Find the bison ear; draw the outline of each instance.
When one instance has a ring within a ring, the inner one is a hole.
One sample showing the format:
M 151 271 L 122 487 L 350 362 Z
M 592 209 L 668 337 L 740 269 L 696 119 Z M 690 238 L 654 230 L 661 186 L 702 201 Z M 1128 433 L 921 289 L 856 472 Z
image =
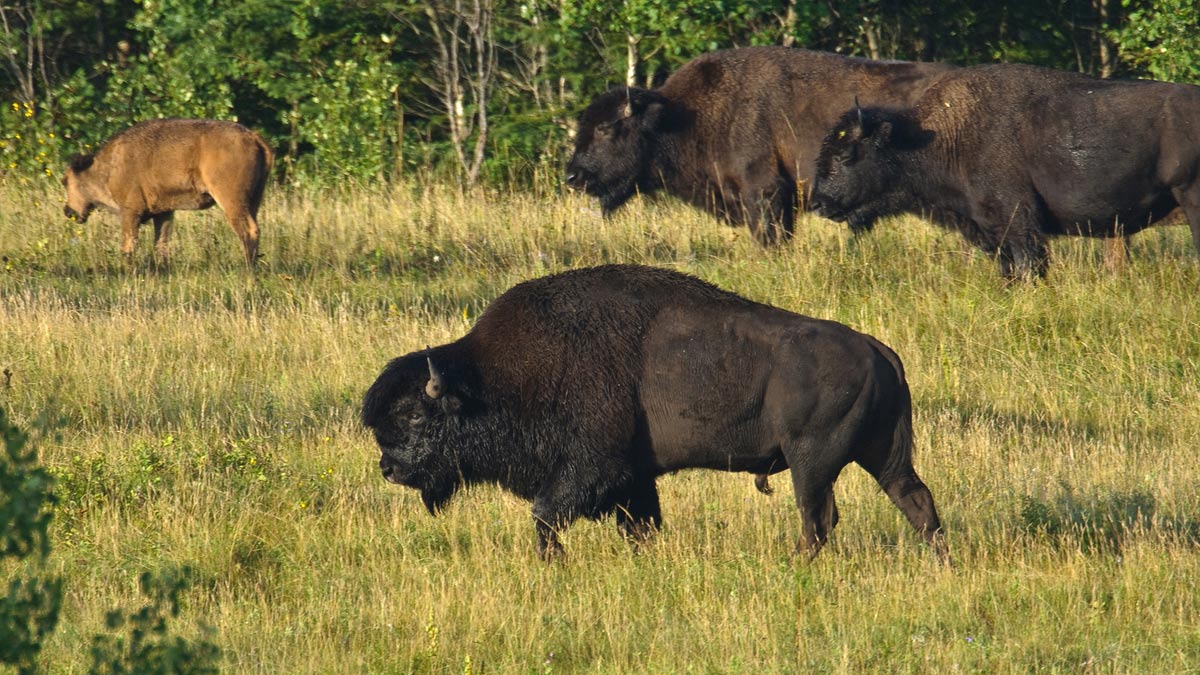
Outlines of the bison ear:
M 94 154 L 79 154 L 70 158 L 68 164 L 70 169 L 71 169 L 77 173 L 80 173 L 88 169 L 94 162 Z
M 639 128 L 649 131 L 660 131 L 667 124 L 668 99 L 655 91 L 649 90 L 631 89 L 628 101 L 628 107 Z
M 457 415 L 462 411 L 463 405 L 462 399 L 458 396 L 452 393 L 450 393 L 441 399 L 441 405 L 444 413 L 448 415 Z

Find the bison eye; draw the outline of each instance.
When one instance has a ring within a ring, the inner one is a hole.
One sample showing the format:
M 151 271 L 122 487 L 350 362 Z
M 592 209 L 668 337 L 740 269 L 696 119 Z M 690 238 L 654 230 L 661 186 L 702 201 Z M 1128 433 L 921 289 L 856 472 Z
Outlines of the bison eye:
M 409 424 L 413 426 L 417 426 L 423 423 L 425 419 L 425 414 L 421 411 L 414 411 L 408 414 L 408 420 Z

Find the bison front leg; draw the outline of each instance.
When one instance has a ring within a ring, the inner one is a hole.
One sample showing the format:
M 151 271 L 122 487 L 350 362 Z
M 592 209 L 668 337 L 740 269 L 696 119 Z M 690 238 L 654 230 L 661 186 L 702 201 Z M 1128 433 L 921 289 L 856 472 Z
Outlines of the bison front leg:
M 545 561 L 549 562 L 564 556 L 564 550 L 558 538 L 558 530 L 565 526 L 565 522 L 540 517 L 535 513 L 534 518 L 537 537 L 537 549 L 540 557 Z
M 133 255 L 136 249 L 138 230 L 140 223 L 143 222 L 140 214 L 130 210 L 121 211 L 122 239 L 121 251 L 126 262 L 132 262 Z
M 1027 232 L 1017 234 L 1006 239 L 1001 245 L 999 253 L 999 266 L 1001 275 L 1008 281 L 1031 281 L 1044 277 L 1048 269 L 1048 257 L 1044 237 L 1038 232 Z
M 659 497 L 653 477 L 636 481 L 624 499 L 619 500 L 615 516 L 618 528 L 622 534 L 635 548 L 652 537 L 662 524 Z
M 834 495 L 832 482 L 815 483 L 808 480 L 797 471 L 793 471 L 792 475 L 798 506 L 801 512 L 803 524 L 802 536 L 797 545 L 797 554 L 804 555 L 810 561 L 817 555 L 838 523 L 839 518 Z
M 788 241 L 792 235 L 794 227 L 796 192 L 794 186 L 788 187 L 773 186 L 757 195 L 753 203 L 746 205 L 745 210 L 747 224 L 758 242 L 765 246 L 771 246 Z
M 543 490 L 534 498 L 533 515 L 537 537 L 537 552 L 543 560 L 550 561 L 560 557 L 565 553 L 558 537 L 558 532 L 566 527 L 581 513 L 574 503 L 574 498 L 579 492 L 569 486 L 554 484 Z

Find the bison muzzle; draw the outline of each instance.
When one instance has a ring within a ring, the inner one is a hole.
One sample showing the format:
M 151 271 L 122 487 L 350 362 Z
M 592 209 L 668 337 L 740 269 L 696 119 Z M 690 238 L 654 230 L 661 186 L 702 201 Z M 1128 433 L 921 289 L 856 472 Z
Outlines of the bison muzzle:
M 651 267 L 612 265 L 571 271 L 518 284 L 495 300 L 462 339 L 391 360 L 364 396 L 362 419 L 381 447 L 380 469 L 386 480 L 419 490 L 426 508 L 434 514 L 464 485 L 491 481 L 532 502 L 539 553 L 548 559 L 561 551 L 557 533 L 575 519 L 614 515 L 620 531 L 637 542 L 662 526 L 656 477 L 690 467 L 769 475 L 790 468 L 795 497 L 805 523 L 797 550 L 811 557 L 819 551 L 838 521 L 833 488 L 842 467 L 853 461 L 868 471 L 921 535 L 943 554 L 942 530 L 932 496 L 913 468 L 910 394 L 899 357 L 881 342 L 835 322 L 813 319 L 744 299 L 690 276 Z

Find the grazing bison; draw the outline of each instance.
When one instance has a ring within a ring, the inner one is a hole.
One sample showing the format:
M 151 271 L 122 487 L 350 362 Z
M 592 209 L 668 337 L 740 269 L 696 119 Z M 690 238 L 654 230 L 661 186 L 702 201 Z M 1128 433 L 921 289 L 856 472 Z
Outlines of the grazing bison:
M 257 213 L 273 162 L 273 152 L 260 136 L 237 123 L 211 120 L 165 119 L 141 122 L 112 137 L 94 154 L 76 156 L 70 161 L 64 180 L 67 196 L 64 214 L 83 223 L 98 205 L 119 214 L 122 225 L 122 252 L 130 256 L 135 250 L 138 227 L 149 220 L 154 221 L 157 257 L 166 258 L 174 210 L 204 210 L 218 203 L 243 245 L 247 264 L 253 267 L 257 259 L 258 235 Z
M 580 115 L 574 153 L 566 168 L 566 184 L 599 198 L 604 213 L 611 213 L 638 192 L 650 194 L 661 189 L 734 224 L 746 224 L 761 243 L 772 243 L 791 235 L 797 201 L 812 178 L 812 169 L 823 135 L 856 96 L 864 103 L 905 105 L 917 98 L 930 76 L 953 68 L 942 64 L 872 61 L 827 53 L 779 47 L 748 47 L 708 53 L 685 64 L 656 90 L 618 87 L 595 98 Z
M 548 559 L 561 550 L 556 532 L 578 517 L 597 518 L 613 512 L 620 530 L 634 541 L 652 533 L 661 523 L 656 477 L 688 467 L 768 474 L 789 468 L 804 526 L 797 550 L 815 556 L 838 521 L 832 486 L 844 465 L 854 461 L 867 470 L 925 539 L 942 551 L 941 527 L 932 496 L 913 469 L 910 395 L 899 357 L 881 342 L 838 323 L 813 319 L 743 299 L 690 276 L 651 267 L 612 265 L 567 272 L 518 284 L 493 302 L 464 338 L 390 361 L 364 397 L 362 418 L 382 449 L 380 467 L 386 480 L 418 489 L 429 512 L 436 513 L 463 485 L 491 481 L 532 502 L 539 552 Z
M 818 161 L 812 200 L 814 208 L 827 217 L 847 221 L 854 232 L 870 229 L 877 218 L 906 211 L 926 215 L 939 225 L 960 231 L 973 244 L 996 256 L 1005 278 L 1042 276 L 1047 268 L 1047 235 L 1122 236 L 1139 232 L 1179 207 L 1187 216 L 1195 245 L 1200 251 L 1200 87 L 1162 82 L 1101 80 L 1082 75 L 1025 65 L 989 65 L 951 71 L 937 78 L 913 107 L 900 110 L 877 107 L 847 111 L 825 137 Z

